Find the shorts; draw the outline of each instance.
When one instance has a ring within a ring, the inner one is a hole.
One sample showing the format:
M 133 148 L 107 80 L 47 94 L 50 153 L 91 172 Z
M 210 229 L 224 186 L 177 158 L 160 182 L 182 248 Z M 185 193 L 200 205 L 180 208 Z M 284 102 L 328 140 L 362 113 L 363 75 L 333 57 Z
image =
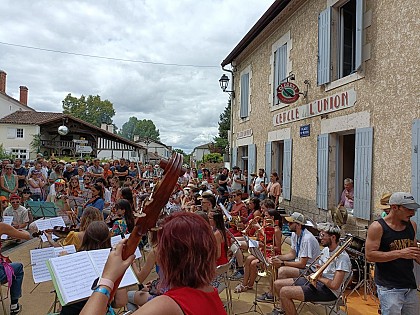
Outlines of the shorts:
M 302 289 L 304 294 L 304 301 L 307 302 L 322 302 L 333 301 L 337 299 L 337 298 L 333 292 L 324 284 L 319 281 L 316 282 L 316 288 L 307 282 L 309 282 L 304 278 L 299 278 L 294 285 L 301 286 Z

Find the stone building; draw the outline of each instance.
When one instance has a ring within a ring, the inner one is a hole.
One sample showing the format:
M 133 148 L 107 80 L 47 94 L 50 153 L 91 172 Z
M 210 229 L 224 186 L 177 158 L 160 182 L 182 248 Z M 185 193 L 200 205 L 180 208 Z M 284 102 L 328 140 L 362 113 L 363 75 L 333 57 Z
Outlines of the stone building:
M 351 233 L 364 236 L 365 227 L 376 217 L 375 205 L 383 192 L 412 191 L 416 199 L 420 201 L 420 106 L 419 101 L 420 57 L 420 0 L 402 2 L 383 0 L 276 0 L 222 62 L 222 68 L 232 74 L 232 128 L 230 136 L 231 165 L 238 165 L 252 173 L 263 167 L 268 175 L 275 170 L 282 177 L 284 199 L 283 203 L 287 211 L 301 211 L 317 222 L 326 220 L 330 208 L 338 204 L 345 178 L 354 178 L 354 208 L 347 227 Z M 420 215 L 417 211 L 415 219 L 420 225 Z

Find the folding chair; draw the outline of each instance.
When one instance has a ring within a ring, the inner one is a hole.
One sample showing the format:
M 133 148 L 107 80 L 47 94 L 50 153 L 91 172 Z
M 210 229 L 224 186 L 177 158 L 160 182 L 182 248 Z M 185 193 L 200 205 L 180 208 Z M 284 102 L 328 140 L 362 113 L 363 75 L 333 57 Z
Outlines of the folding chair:
M 6 314 L 6 310 L 5 299 L 8 298 L 8 294 L 7 292 L 5 296 L 3 293 L 3 288 L 6 287 L 7 289 L 7 281 L 5 285 L 4 284 L 0 284 L 0 301 L 1 301 L 4 314 Z
M 229 277 L 228 276 L 229 269 L 231 264 L 230 262 L 227 263 L 216 267 L 216 275 L 219 276 L 219 279 L 222 285 L 221 285 L 217 288 L 219 294 L 225 290 L 226 292 L 226 301 L 227 301 L 225 306 L 228 314 L 231 315 L 232 313 L 232 296 Z
M 344 307 L 345 311 L 345 314 L 348 314 L 347 303 L 347 298 L 344 294 L 347 287 L 352 279 L 353 275 L 353 271 L 351 271 L 348 275 L 346 279 L 343 283 L 340 289 L 340 291 L 337 299 L 332 301 L 324 302 L 304 302 L 302 301 L 299 305 L 297 309 L 298 313 L 303 309 L 304 305 L 308 305 L 308 304 L 324 306 L 325 310 L 325 314 L 330 315 L 330 314 L 334 314 L 338 315 L 341 314 L 340 311 L 341 307 Z

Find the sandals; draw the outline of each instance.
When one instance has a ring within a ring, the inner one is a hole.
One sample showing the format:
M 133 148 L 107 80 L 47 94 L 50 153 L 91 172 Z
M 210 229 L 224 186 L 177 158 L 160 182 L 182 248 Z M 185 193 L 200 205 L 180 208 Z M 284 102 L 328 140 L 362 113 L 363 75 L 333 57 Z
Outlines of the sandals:
M 252 290 L 253 289 L 253 285 L 252 287 L 246 286 L 245 286 L 241 283 L 237 285 L 234 290 L 234 293 L 240 293 L 244 292 L 248 290 Z

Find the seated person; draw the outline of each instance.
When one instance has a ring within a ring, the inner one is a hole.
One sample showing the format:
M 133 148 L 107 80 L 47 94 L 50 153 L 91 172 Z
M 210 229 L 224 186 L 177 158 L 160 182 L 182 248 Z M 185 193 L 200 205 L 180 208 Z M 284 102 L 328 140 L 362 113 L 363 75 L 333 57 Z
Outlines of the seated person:
M 289 228 L 292 233 L 291 238 L 291 249 L 288 253 L 271 258 L 271 262 L 275 267 L 279 268 L 277 279 L 297 278 L 301 273 L 305 272 L 305 268 L 312 264 L 316 258 L 320 255 L 320 249 L 318 241 L 310 231 L 305 228 L 306 221 L 303 215 L 299 212 L 295 212 L 290 216 L 285 217 L 286 221 L 288 222 Z M 268 292 L 257 298 L 258 301 L 273 301 L 273 296 L 271 292 Z M 315 271 L 315 268 L 311 271 Z
M 28 210 L 24 207 L 20 205 L 20 199 L 19 195 L 15 194 L 11 194 L 10 196 L 10 200 L 11 206 L 8 206 L 4 211 L 3 215 L 6 216 L 13 216 L 12 226 L 18 229 L 25 229 L 28 227 L 29 221 L 29 217 Z
M 338 298 L 342 284 L 348 277 L 352 267 L 349 256 L 346 251 L 342 251 L 338 256 L 335 261 L 328 266 L 317 280 L 315 286 L 309 283 L 304 277 L 297 279 L 292 278 L 276 280 L 274 283 L 276 293 L 280 298 L 279 306 L 284 309 L 275 310 L 277 314 L 297 314 L 293 300 L 317 302 L 324 301 L 332 301 Z M 340 228 L 330 223 L 324 223 L 317 226 L 320 231 L 321 245 L 324 246 L 319 263 L 322 266 L 339 248 Z
M 246 223 L 248 218 L 248 210 L 245 204 L 242 200 L 242 192 L 240 191 L 233 191 L 232 195 L 234 199 L 234 203 L 230 211 L 230 215 L 235 218 L 236 223 L 237 223 L 236 225 L 231 227 L 230 230 L 234 236 L 241 236 L 241 230 L 239 230 L 244 225 L 240 225 L 240 223 Z M 238 227 L 239 224 L 239 229 L 238 228 Z
M 23 264 L 15 262 L 10 264 L 10 260 L 0 254 L 0 284 L 8 283 L 8 286 L 10 290 L 10 314 L 13 315 L 19 314 L 21 310 L 21 306 L 18 301 L 21 296 L 22 290 L 22 285 L 24 273 Z M 0 235 L 5 234 L 12 238 L 29 240 L 30 236 L 28 232 L 20 230 L 18 230 L 11 226 L 4 223 L 0 222 Z M 0 213 L 2 209 L 0 204 Z M 0 244 L 0 251 L 1 253 L 1 242 Z
M 258 229 L 257 237 L 260 249 L 264 248 L 264 241 L 265 243 L 265 253 L 262 253 L 266 259 L 270 258 L 273 255 L 281 255 L 281 245 L 282 235 L 281 230 L 278 225 L 281 220 L 280 213 L 274 209 L 268 209 L 264 211 L 264 220 L 270 219 L 274 221 L 274 226 L 268 224 L 262 228 L 257 224 Z M 252 289 L 258 272 L 258 266 L 261 261 L 253 255 L 249 255 L 246 259 L 244 267 L 244 274 L 243 281 L 234 289 L 235 293 L 243 292 L 249 289 Z M 272 200 L 265 199 L 262 204 L 267 201 L 273 204 Z

